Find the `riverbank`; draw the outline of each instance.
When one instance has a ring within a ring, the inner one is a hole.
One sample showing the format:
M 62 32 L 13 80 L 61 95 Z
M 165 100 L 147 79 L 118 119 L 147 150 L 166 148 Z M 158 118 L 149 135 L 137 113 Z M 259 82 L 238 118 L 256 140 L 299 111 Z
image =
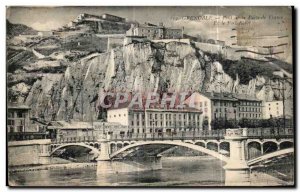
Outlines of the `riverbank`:
M 255 171 L 250 174 L 250 180 L 251 186 L 284 186 L 293 185 L 293 182 L 290 182 L 284 181 L 280 179 L 270 175 L 266 173 L 258 172 Z
M 95 162 L 91 162 L 89 163 L 74 163 L 58 164 L 40 165 L 35 166 L 17 167 L 11 167 L 7 170 L 11 173 L 18 172 L 20 172 L 37 171 L 42 170 L 46 170 L 69 169 L 79 168 L 96 167 L 97 165 L 97 163 Z

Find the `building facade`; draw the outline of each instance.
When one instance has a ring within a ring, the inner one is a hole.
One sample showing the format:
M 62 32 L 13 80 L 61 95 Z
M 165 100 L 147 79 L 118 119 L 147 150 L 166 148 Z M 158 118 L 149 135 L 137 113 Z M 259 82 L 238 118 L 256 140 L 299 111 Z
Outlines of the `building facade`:
M 186 100 L 186 104 L 191 102 L 194 103 L 195 108 L 199 109 L 199 110 L 203 111 L 203 119 L 208 123 L 205 123 L 210 131 L 212 126 L 211 124 L 213 120 L 220 119 L 229 120 L 233 120 L 237 121 L 244 118 L 249 119 L 262 119 L 262 101 L 252 97 L 248 96 L 247 97 L 240 95 L 235 95 L 227 93 L 216 93 L 212 92 L 206 93 L 201 93 L 195 92 Z
M 23 105 L 16 105 L 12 104 L 7 107 L 7 132 L 10 133 L 15 133 L 32 132 L 36 132 L 39 130 L 33 129 L 30 125 L 30 107 Z
M 246 98 L 239 98 L 238 113 L 238 119 L 244 119 L 242 118 L 251 119 L 262 119 L 263 109 L 262 101 L 254 98 L 249 98 L 250 97 Z
M 126 33 L 127 36 L 135 36 L 148 37 L 146 38 L 150 40 L 165 39 L 179 39 L 183 38 L 183 29 L 169 28 L 164 27 L 162 23 L 158 24 L 160 25 L 149 24 L 151 23 L 147 23 L 143 24 L 132 24 L 131 27 Z
M 126 19 L 121 17 L 109 14 L 104 14 L 100 16 L 103 18 L 102 19 L 115 22 L 126 22 Z
M 283 101 L 271 101 L 267 102 L 264 102 L 263 107 L 263 117 L 264 119 L 275 118 L 283 117 Z
M 109 109 L 107 113 L 107 121 L 111 123 L 119 123 L 124 126 L 127 126 L 129 131 L 132 133 L 142 133 L 165 132 L 169 133 L 179 131 L 184 131 L 196 129 L 198 130 L 202 130 L 202 112 L 199 110 L 190 108 L 176 109 L 161 109 L 151 108 L 143 110 L 135 109 L 131 109 L 127 107 L 117 109 Z

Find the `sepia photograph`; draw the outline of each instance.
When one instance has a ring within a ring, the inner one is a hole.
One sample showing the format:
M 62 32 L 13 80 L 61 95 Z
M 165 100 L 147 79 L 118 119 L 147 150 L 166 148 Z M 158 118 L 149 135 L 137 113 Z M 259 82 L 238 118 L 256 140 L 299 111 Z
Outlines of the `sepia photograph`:
M 294 77 L 295 63 L 294 49 L 295 11 L 293 6 L 70 6 L 6 6 L 6 155 L 7 187 L 109 187 L 113 188 L 128 187 L 150 188 L 171 187 L 221 188 L 232 187 L 295 187 L 296 168 L 295 141 L 295 81 Z

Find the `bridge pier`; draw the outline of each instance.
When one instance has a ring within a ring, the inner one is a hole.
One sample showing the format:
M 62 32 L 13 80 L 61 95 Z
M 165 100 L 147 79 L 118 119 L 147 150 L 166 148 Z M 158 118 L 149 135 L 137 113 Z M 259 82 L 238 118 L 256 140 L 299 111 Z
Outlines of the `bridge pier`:
M 110 142 L 106 139 L 101 139 L 99 140 L 100 146 L 100 153 L 97 159 L 98 163 L 100 161 L 109 161 L 110 159 L 110 154 L 109 143 L 107 142 Z
M 246 131 L 243 129 L 228 129 L 227 131 L 226 129 L 226 134 L 225 139 L 229 141 L 230 143 L 230 156 L 229 160 L 225 166 L 223 167 L 225 170 L 225 186 L 249 186 L 250 184 L 250 170 L 246 160 L 245 147 L 246 135 L 247 137 Z
M 111 174 L 115 174 L 125 172 L 145 171 L 146 170 L 155 170 L 162 169 L 162 165 L 161 158 L 160 156 L 154 157 L 141 157 L 126 159 L 112 160 L 110 157 L 109 141 L 106 139 L 102 139 L 99 141 L 101 144 L 101 149 L 100 154 L 97 159 L 97 174 L 102 175 Z

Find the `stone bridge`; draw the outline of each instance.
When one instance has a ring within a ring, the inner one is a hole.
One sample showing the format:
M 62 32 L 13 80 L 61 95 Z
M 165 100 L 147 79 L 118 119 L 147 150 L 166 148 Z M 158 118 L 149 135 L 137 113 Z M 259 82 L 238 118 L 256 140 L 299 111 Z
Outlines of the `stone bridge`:
M 226 163 L 224 167 L 225 171 L 225 185 L 250 185 L 250 169 L 253 166 L 270 159 L 290 154 L 294 152 L 294 130 L 289 128 L 284 129 L 260 128 L 240 128 L 238 129 L 217 130 L 209 131 L 195 131 L 171 133 L 157 133 L 118 135 L 105 135 L 104 139 L 91 138 L 84 141 L 82 139 L 69 139 L 67 143 L 65 140 L 55 141 L 52 144 L 53 148 L 52 153 L 59 149 L 70 146 L 76 145 L 89 148 L 95 153 L 99 154 L 97 159 L 98 163 L 97 170 L 99 174 L 110 172 L 114 173 L 121 172 L 150 169 L 162 169 L 160 158 L 165 151 L 177 146 L 185 147 L 214 157 Z

